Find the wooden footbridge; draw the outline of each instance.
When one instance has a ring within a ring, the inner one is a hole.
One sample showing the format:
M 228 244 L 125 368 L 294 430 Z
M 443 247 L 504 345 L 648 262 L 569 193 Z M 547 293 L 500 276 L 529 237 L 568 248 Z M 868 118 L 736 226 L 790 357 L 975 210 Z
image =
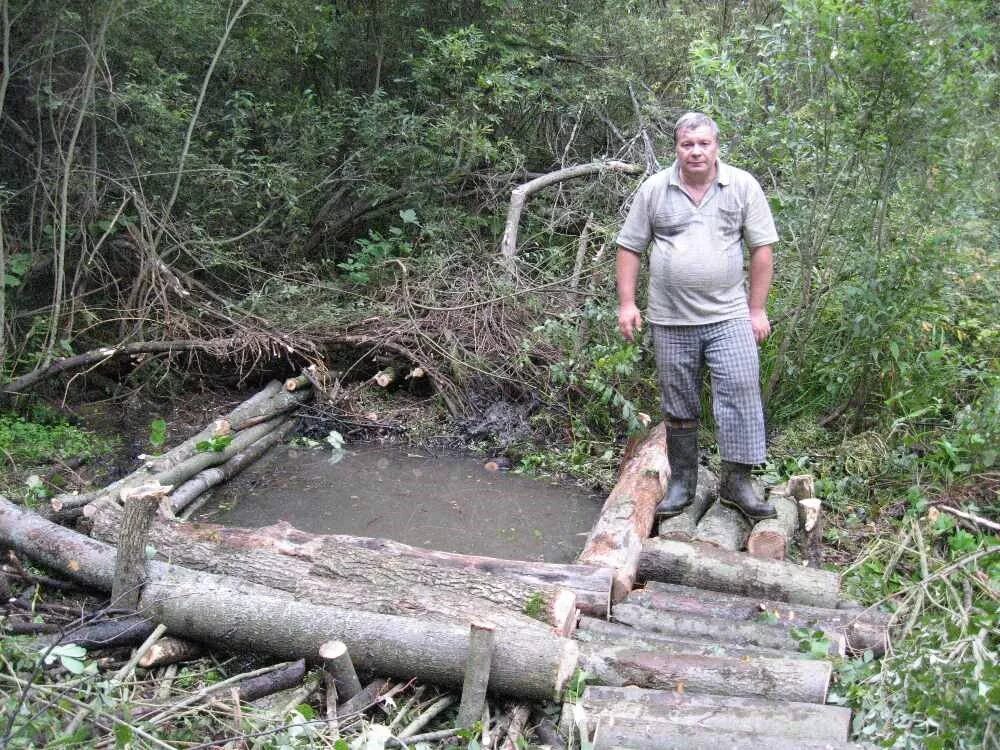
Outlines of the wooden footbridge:
M 785 561 L 803 509 L 808 516 L 816 511 L 807 479 L 770 491 L 780 517 L 750 528 L 738 514 L 714 502 L 714 477 L 704 471 L 696 500 L 685 513 L 654 528 L 654 509 L 668 474 L 662 426 L 654 428 L 628 459 L 575 565 L 504 560 L 426 550 L 386 540 L 312 534 L 284 524 L 253 530 L 182 522 L 174 518 L 207 490 L 236 474 L 289 432 L 296 409 L 314 393 L 306 377 L 271 385 L 187 441 L 97 493 L 57 497 L 46 519 L 0 499 L 0 543 L 111 595 L 175 636 L 287 658 L 318 660 L 319 647 L 334 638 L 344 642 L 358 670 L 380 677 L 468 688 L 473 662 L 483 663 L 475 629 L 490 631 L 483 678 L 492 692 L 523 701 L 564 700 L 567 686 L 585 675 L 589 685 L 565 704 L 566 730 L 597 748 L 800 748 L 850 748 L 851 710 L 827 704 L 833 658 L 866 651 L 881 654 L 887 645 L 887 618 L 842 601 L 838 574 Z M 156 548 L 156 560 L 145 561 L 146 545 Z M 76 521 L 89 535 L 64 527 Z

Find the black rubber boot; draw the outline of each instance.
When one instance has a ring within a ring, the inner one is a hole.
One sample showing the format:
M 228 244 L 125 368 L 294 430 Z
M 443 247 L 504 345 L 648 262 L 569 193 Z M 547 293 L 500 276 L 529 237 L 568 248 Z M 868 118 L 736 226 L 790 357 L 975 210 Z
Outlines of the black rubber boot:
M 655 511 L 656 515 L 662 518 L 669 518 L 679 514 L 692 503 L 697 485 L 698 473 L 698 427 L 684 428 L 667 427 L 667 453 L 671 474 L 665 495 L 658 504 Z
M 723 504 L 736 509 L 752 522 L 778 517 L 774 507 L 769 502 L 758 497 L 752 485 L 750 474 L 751 469 L 750 465 L 722 461 L 722 477 L 719 490 L 720 500 Z

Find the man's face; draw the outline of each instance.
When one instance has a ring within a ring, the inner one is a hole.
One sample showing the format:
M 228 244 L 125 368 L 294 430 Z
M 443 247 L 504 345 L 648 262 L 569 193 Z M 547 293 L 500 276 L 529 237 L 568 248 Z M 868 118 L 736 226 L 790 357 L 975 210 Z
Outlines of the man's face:
M 676 156 L 684 173 L 693 177 L 698 177 L 711 174 L 715 166 L 718 152 L 718 143 L 708 125 L 695 128 L 681 130 L 678 135 L 676 146 Z

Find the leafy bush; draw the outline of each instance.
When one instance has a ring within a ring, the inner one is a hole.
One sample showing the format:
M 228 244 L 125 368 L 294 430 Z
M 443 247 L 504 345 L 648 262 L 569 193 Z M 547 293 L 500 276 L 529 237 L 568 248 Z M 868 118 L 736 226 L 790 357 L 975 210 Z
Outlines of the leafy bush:
M 83 429 L 61 422 L 42 424 L 13 414 L 0 415 L 0 449 L 15 463 L 31 464 L 79 456 L 87 457 L 97 455 L 111 448 L 109 441 Z

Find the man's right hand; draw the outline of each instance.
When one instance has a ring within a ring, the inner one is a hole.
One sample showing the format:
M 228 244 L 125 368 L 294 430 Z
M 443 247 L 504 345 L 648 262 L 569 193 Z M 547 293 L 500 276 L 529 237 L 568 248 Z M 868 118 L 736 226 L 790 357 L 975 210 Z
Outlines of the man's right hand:
M 619 305 L 618 312 L 618 323 L 619 329 L 624 338 L 629 341 L 633 341 L 635 332 L 641 332 L 642 326 L 642 316 L 635 304 L 625 304 Z

